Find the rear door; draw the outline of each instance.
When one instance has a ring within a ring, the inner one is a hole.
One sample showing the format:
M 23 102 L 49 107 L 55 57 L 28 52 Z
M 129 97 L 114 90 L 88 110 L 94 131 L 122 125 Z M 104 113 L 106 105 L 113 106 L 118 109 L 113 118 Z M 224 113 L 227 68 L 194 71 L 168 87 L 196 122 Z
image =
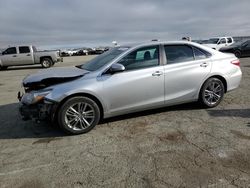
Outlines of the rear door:
M 165 86 L 165 104 L 174 104 L 182 102 L 195 100 L 197 97 L 197 93 L 199 92 L 199 88 L 205 78 L 209 73 L 211 69 L 211 64 L 209 54 L 207 54 L 202 50 L 195 47 L 192 47 L 188 45 L 166 45 L 164 46 L 167 62 L 168 63 L 164 66 Z
M 31 52 L 31 50 L 29 46 L 20 46 L 18 47 L 19 51 L 19 56 L 18 54 L 19 58 L 18 56 L 19 61 L 19 65 L 26 65 L 33 64 L 33 56 Z
M 18 56 L 16 47 L 11 47 L 7 49 L 6 49 L 3 53 L 1 57 L 1 60 L 3 64 L 3 66 L 7 66 L 16 65 L 18 62 Z

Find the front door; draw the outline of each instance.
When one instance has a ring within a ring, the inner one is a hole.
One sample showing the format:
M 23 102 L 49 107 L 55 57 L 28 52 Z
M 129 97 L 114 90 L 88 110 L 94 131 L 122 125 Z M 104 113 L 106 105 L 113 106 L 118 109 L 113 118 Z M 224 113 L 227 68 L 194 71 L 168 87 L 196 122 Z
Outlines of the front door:
M 104 90 L 104 98 L 108 100 L 106 100 L 106 104 L 108 109 L 108 113 L 114 115 L 133 112 L 142 109 L 146 109 L 165 104 L 164 103 L 164 85 L 163 66 L 160 65 L 159 50 L 159 46 L 150 46 L 135 50 L 117 62 L 125 66 L 125 71 L 118 73 L 112 75 L 108 74 L 103 75 L 102 78 Z
M 1 57 L 1 59 L 3 66 L 7 66 L 16 65 L 18 62 L 18 56 L 16 47 L 11 47 L 7 49 L 3 52 L 3 53 Z

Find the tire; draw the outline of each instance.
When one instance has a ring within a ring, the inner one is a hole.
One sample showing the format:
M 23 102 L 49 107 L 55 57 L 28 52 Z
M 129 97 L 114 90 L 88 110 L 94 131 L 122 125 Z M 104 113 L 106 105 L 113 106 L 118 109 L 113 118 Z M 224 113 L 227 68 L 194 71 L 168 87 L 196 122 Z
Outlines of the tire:
M 0 66 L 0 70 L 7 70 L 8 66 Z
M 67 133 L 72 134 L 79 134 L 86 133 L 93 129 L 99 122 L 100 118 L 100 110 L 96 102 L 91 99 L 87 97 L 74 97 L 67 100 L 67 101 L 63 103 L 58 112 L 57 117 L 59 127 Z
M 211 108 L 215 107 L 222 101 L 225 91 L 225 87 L 223 83 L 220 79 L 212 77 L 213 78 L 209 78 L 203 85 L 200 92 L 199 100 L 203 106 L 208 107 L 206 108 Z
M 241 52 L 237 50 L 237 51 L 234 52 L 234 55 L 238 58 L 242 57 L 241 56 Z
M 44 58 L 41 60 L 41 64 L 43 68 L 48 68 L 52 66 L 53 66 L 53 61 L 49 58 Z

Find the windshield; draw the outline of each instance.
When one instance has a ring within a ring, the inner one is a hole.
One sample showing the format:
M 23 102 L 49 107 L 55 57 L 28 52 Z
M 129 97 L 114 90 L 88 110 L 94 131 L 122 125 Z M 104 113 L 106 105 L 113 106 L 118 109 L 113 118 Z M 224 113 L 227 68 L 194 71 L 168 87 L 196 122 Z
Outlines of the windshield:
M 79 68 L 84 69 L 90 71 L 95 71 L 102 67 L 113 60 L 117 57 L 122 53 L 129 49 L 127 48 L 129 47 L 116 47 L 98 56 L 84 64 L 80 66 L 78 66 Z
M 219 38 L 212 38 L 210 39 L 205 43 L 210 44 L 217 44 L 219 40 Z

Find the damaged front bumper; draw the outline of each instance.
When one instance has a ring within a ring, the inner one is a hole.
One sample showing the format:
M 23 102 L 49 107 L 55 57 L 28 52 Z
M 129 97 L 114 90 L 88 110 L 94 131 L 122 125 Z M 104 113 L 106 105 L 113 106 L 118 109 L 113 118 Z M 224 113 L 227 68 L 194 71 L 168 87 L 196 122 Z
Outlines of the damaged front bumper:
M 55 105 L 51 104 L 39 103 L 40 104 L 27 105 L 20 102 L 19 109 L 20 115 L 21 115 L 23 120 L 31 120 L 29 119 L 36 120 L 53 120 L 54 114 Z
M 19 112 L 23 120 L 32 120 L 39 121 L 46 120 L 53 121 L 57 105 L 56 103 L 49 101 L 43 100 L 38 103 L 29 105 L 22 102 L 22 95 L 21 97 L 19 92 L 18 94 L 19 104 Z

